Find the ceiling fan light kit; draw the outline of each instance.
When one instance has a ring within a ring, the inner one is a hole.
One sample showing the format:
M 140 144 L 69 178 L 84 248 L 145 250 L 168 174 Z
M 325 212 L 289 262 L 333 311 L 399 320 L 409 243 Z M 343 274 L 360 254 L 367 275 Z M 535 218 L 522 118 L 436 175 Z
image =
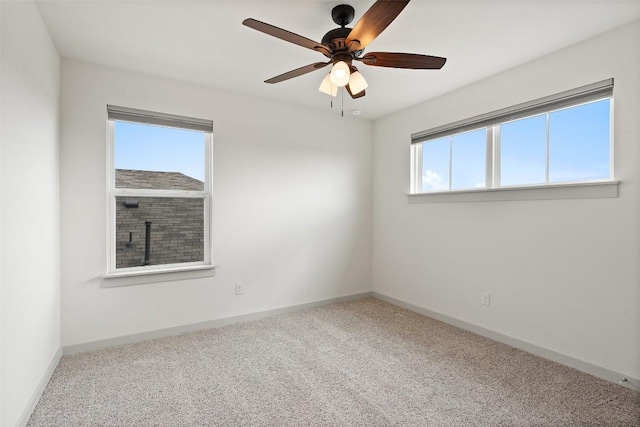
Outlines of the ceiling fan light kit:
M 349 82 L 350 74 L 350 67 L 345 61 L 339 61 L 334 64 L 330 73 L 330 78 L 332 83 L 338 87 L 342 87 L 346 86 Z
M 411 69 L 441 69 L 446 62 L 446 58 L 419 54 L 376 52 L 364 54 L 364 50 L 402 11 L 410 0 L 377 0 L 362 16 L 353 29 L 346 27 L 354 18 L 355 12 L 352 6 L 343 4 L 332 8 L 332 20 L 341 27 L 328 31 L 320 43 L 272 25 L 250 18 L 243 20 L 244 25 L 274 37 L 318 52 L 329 58 L 329 62 L 320 62 L 298 68 L 265 81 L 267 83 L 277 83 L 312 72 L 332 64 L 332 68 L 322 81 L 318 91 L 335 97 L 339 87 L 345 87 L 350 96 L 355 99 L 363 97 L 368 84 L 361 73 L 353 65 L 353 61 L 359 61 L 368 66 Z
M 351 73 L 349 80 L 349 86 L 353 95 L 358 94 L 365 90 L 368 86 L 367 82 L 359 71 L 354 71 L 356 72 Z
M 334 97 L 337 96 L 338 88 L 338 86 L 333 85 L 330 78 L 330 74 L 327 74 L 324 79 L 323 79 L 319 88 L 319 91 L 326 94 Z

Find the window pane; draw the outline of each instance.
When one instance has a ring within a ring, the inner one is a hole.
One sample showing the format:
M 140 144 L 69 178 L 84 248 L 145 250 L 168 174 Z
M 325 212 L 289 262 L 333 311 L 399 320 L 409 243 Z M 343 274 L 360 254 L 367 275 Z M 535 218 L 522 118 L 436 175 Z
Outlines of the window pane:
M 135 178 L 128 179 L 124 181 L 116 179 L 116 188 L 160 189 L 173 190 L 181 189 L 198 190 L 203 190 L 205 163 L 205 138 L 202 132 L 133 123 L 114 121 L 114 136 L 115 168 L 124 171 L 138 171 L 159 172 L 163 173 L 152 179 L 152 173 L 144 176 L 138 174 Z M 188 178 L 199 181 L 200 185 L 194 182 L 185 188 Z M 125 177 L 127 173 L 121 172 L 119 177 Z
M 500 185 L 506 185 L 527 184 L 544 183 L 546 166 L 546 115 L 544 114 L 507 123 L 500 126 L 500 163 Z
M 200 261 L 204 261 L 204 200 L 191 198 L 131 197 L 116 197 L 116 268 L 137 267 L 135 266 L 169 264 Z M 150 243 L 148 248 L 149 256 L 145 264 L 145 246 L 147 230 L 146 223 L 149 223 Z
M 455 135 L 452 140 L 452 182 L 451 189 L 481 188 L 485 187 L 486 173 L 486 128 Z
M 449 173 L 450 137 L 433 140 L 422 143 L 422 153 L 423 157 L 422 166 L 422 192 L 444 190 L 449 189 Z
M 610 100 L 607 99 L 554 112 L 550 114 L 549 127 L 549 136 L 550 164 L 549 177 L 551 182 L 574 181 L 580 181 L 609 178 L 610 156 Z

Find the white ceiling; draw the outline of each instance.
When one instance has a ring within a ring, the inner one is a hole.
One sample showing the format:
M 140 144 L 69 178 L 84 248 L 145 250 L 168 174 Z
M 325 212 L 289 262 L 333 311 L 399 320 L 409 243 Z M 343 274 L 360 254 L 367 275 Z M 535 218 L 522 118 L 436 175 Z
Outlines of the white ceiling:
M 37 4 L 60 53 L 64 57 L 210 86 L 325 110 L 329 110 L 329 97 L 316 90 L 328 68 L 274 85 L 262 83 L 267 79 L 293 69 L 326 59 L 321 54 L 280 40 L 243 26 L 241 22 L 249 16 L 317 41 L 329 30 L 336 27 L 331 18 L 331 8 L 342 1 L 299 0 L 279 1 L 257 0 L 248 1 L 84 0 L 42 0 Z M 367 47 L 367 51 L 381 51 L 419 53 L 448 57 L 448 61 L 442 70 L 405 70 L 365 66 L 359 67 L 369 84 L 366 97 L 353 101 L 346 95 L 344 101 L 345 114 L 353 108 L 362 108 L 362 118 L 376 119 L 487 77 L 640 18 L 640 0 L 607 1 L 562 0 L 441 1 L 413 0 L 387 29 Z M 374 1 L 348 1 L 357 11 L 352 27 Z M 339 115 L 339 96 L 333 110 Z

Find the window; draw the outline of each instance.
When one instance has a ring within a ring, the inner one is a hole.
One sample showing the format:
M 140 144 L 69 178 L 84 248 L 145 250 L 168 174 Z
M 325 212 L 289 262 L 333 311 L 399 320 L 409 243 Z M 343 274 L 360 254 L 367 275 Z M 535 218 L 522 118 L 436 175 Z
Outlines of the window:
M 473 131 L 465 132 L 430 141 L 422 146 L 422 166 L 421 183 L 423 191 L 436 191 L 456 189 L 455 190 L 485 187 L 486 171 L 485 161 L 486 157 L 486 128 Z
M 496 189 L 513 187 L 606 181 L 613 180 L 612 159 L 612 103 L 613 79 L 611 79 L 541 99 L 412 135 L 412 194 L 480 189 Z
M 211 266 L 211 179 L 212 125 L 211 121 L 132 109 L 109 105 L 107 109 L 110 147 L 109 184 L 110 228 L 109 233 L 110 241 L 108 273 L 136 273 L 170 271 Z
M 545 183 L 547 122 L 546 115 L 538 115 L 497 125 L 500 137 L 499 145 L 500 149 L 500 185 L 520 185 Z

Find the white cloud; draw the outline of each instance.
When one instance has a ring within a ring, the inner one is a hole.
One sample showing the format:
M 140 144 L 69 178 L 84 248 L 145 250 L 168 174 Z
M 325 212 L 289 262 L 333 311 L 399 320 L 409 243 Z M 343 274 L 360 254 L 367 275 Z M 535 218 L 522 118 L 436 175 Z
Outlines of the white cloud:
M 438 173 L 428 170 L 423 173 L 422 179 L 422 190 L 443 190 L 448 189 L 448 183 L 444 182 L 442 177 Z

